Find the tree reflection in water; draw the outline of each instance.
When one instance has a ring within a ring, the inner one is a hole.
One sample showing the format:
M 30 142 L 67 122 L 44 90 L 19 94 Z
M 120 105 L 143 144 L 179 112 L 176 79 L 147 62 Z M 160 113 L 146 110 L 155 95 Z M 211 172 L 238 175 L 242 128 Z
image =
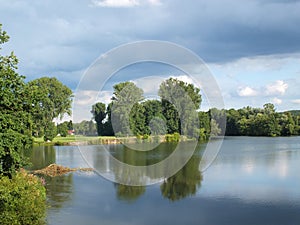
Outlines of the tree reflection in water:
M 136 200 L 145 193 L 146 188 L 144 187 L 146 186 L 131 186 L 119 184 L 115 184 L 116 189 L 117 193 L 117 197 L 120 201 L 121 200 L 129 202 L 132 202 Z
M 172 201 L 180 200 L 186 197 L 195 195 L 197 191 L 201 186 L 202 178 L 203 180 L 202 174 L 199 170 L 199 165 L 201 158 L 199 153 L 201 149 L 197 148 L 193 155 L 185 165 L 182 169 L 181 169 L 174 175 L 168 178 L 161 184 L 160 188 L 162 196 Z M 120 184 L 115 184 L 116 192 L 118 200 L 134 201 L 144 194 L 146 190 L 146 186 L 132 186 Z M 135 151 L 131 151 L 127 149 L 123 149 L 123 151 L 119 149 L 117 157 L 125 163 L 133 165 L 149 165 L 152 160 L 147 160 L 147 159 L 151 153 L 147 152 L 143 153 Z M 114 171 L 116 178 L 123 176 L 134 177 L 132 176 L 137 176 L 140 174 L 127 174 L 124 170 L 122 171 Z M 163 145 L 165 149 L 161 149 L 161 153 L 156 153 L 159 155 L 158 158 L 165 157 L 167 152 L 167 155 L 171 154 L 165 147 L 169 145 Z M 173 152 L 173 149 L 169 151 Z M 144 156 L 141 156 L 142 153 Z
M 186 165 L 173 176 L 169 178 L 163 182 L 160 187 L 161 191 L 163 197 L 167 198 L 172 201 L 174 201 L 182 199 L 186 197 L 195 195 L 198 189 L 199 187 L 200 189 L 201 183 L 203 178 L 201 173 L 199 170 L 200 156 L 195 155 L 191 157 L 191 158 Z

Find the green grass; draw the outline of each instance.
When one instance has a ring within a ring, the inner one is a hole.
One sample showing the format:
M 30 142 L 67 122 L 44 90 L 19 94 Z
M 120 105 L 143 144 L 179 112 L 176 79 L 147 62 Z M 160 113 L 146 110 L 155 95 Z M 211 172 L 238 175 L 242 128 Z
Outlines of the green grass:
M 39 144 L 49 144 L 62 143 L 62 144 L 66 143 L 75 142 L 90 141 L 94 141 L 103 139 L 107 140 L 107 139 L 111 140 L 116 138 L 112 136 L 105 137 L 95 136 L 89 136 L 73 135 L 69 135 L 66 137 L 56 137 L 51 141 L 53 142 L 46 143 L 48 142 L 44 142 L 43 137 L 39 138 L 34 138 L 34 143 Z
M 99 139 L 99 137 L 92 137 L 80 136 L 70 135 L 66 137 L 55 137 L 52 141 L 51 143 L 59 142 L 64 143 L 79 141 L 86 141 Z M 35 136 L 34 141 L 36 143 L 45 143 L 43 137 L 37 138 Z

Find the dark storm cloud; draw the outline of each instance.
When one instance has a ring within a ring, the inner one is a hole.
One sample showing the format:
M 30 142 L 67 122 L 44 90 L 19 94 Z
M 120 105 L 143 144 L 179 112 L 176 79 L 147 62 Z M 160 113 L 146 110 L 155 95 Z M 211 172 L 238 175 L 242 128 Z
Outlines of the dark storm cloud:
M 50 0 L 40 1 L 26 1 L 16 0 L 10 1 L 0 0 L 0 21 L 11 36 L 11 41 L 7 48 L 15 51 L 20 60 L 20 72 L 31 78 L 43 75 L 51 75 L 60 77 L 66 80 L 72 80 L 72 87 L 80 78 L 78 71 L 83 71 L 101 54 L 119 45 L 132 41 L 151 39 L 171 41 L 184 46 L 195 52 L 207 62 L 218 63 L 226 62 L 243 57 L 250 57 L 260 55 L 285 54 L 300 52 L 300 5 L 299 1 L 269 0 L 243 0 L 239 1 L 231 0 L 189 1 L 173 0 L 161 1 L 161 4 L 151 5 L 142 0 L 138 1 L 130 7 L 98 7 L 90 1 L 84 0 L 73 1 L 69 0 L 57 1 Z

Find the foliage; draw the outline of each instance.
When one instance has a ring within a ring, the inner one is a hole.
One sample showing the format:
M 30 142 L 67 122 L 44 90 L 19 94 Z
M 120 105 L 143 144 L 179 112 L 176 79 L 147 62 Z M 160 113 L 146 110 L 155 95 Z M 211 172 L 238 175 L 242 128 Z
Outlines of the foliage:
M 208 140 L 210 136 L 210 132 L 211 128 L 209 112 L 200 112 L 198 113 L 199 121 L 199 130 L 196 128 L 197 129 L 196 132 L 199 132 L 199 139 L 202 141 Z
M 16 71 L 17 62 L 19 62 L 12 52 L 9 56 L 0 56 L 0 107 L 1 111 L 0 118 L 0 128 L 1 132 L 0 137 L 0 175 L 4 175 L 12 177 L 14 172 L 21 166 L 24 161 L 21 154 L 21 150 L 32 143 L 31 136 L 31 128 L 32 124 L 29 112 L 29 104 L 26 97 L 26 93 L 24 90 L 25 83 L 24 82 L 24 77 L 19 75 Z M 2 27 L 0 23 L 0 44 L 7 42 L 9 38 L 5 31 L 2 31 Z
M 295 114 L 293 115 L 289 112 L 280 113 L 276 112 L 275 108 L 273 104 L 268 103 L 262 108 L 253 108 L 248 106 L 238 110 L 232 109 L 226 111 L 227 117 L 227 126 L 226 135 L 236 135 L 263 136 L 284 136 L 295 135 L 299 134 L 299 117 Z
M 0 177 L 0 224 L 5 225 L 22 225 L 29 224 L 34 225 L 45 224 L 46 208 L 46 192 L 41 180 L 39 178 L 29 174 L 23 171 L 19 171 L 12 179 L 5 177 Z
M 193 136 L 195 127 L 199 128 L 197 111 L 200 107 L 201 99 L 200 90 L 192 85 L 176 79 L 171 78 L 161 83 L 159 90 L 159 95 L 161 98 L 163 111 L 163 115 L 167 122 L 168 133 L 172 133 L 177 132 L 183 135 L 189 136 Z
M 41 77 L 43 78 L 36 79 L 27 83 L 26 88 L 26 92 L 28 93 L 28 97 L 31 107 L 30 111 L 34 124 L 34 136 L 40 136 L 39 133 L 45 131 L 44 129 L 48 127 L 48 130 L 51 125 L 47 125 L 52 123 L 53 119 L 58 118 L 62 118 L 66 114 L 71 115 L 72 91 L 68 87 L 64 85 L 54 77 L 51 78 L 47 77 Z
M 79 123 L 75 123 L 74 122 L 73 127 L 75 131 L 76 135 L 93 136 L 95 136 L 97 134 L 96 125 L 92 120 L 88 121 L 84 120 Z
M 166 134 L 165 137 L 166 142 L 179 142 L 180 140 L 180 134 L 175 132 L 174 134 Z
M 211 122 L 211 129 L 210 136 L 214 137 L 218 136 L 222 132 L 217 122 L 215 121 L 217 120 L 212 119 Z
M 197 110 L 200 106 L 201 100 L 200 90 L 192 85 L 183 82 L 176 79 L 171 78 L 160 84 L 159 94 L 162 100 L 149 100 L 143 101 L 143 91 L 131 82 L 125 82 L 114 85 L 114 94 L 112 98 L 112 102 L 106 108 L 104 103 L 99 102 L 92 106 L 92 113 L 97 125 L 98 135 L 105 136 L 110 136 L 114 135 L 122 137 L 128 136 L 151 135 L 161 135 L 177 133 L 181 133 L 188 136 L 193 137 L 199 136 L 199 123 Z M 184 127 L 181 128 L 181 121 Z M 114 125 L 112 128 L 112 120 Z
M 106 108 L 104 103 L 99 102 L 92 106 L 92 110 L 91 113 L 93 114 L 93 118 L 96 122 L 97 132 L 99 136 L 103 136 L 105 132 L 104 128 L 104 124 L 103 121 L 106 117 Z
M 226 111 L 223 109 L 211 108 L 213 109 L 210 109 L 208 113 L 209 113 L 211 124 L 215 126 L 216 130 L 211 130 L 211 133 L 216 136 L 220 134 L 225 134 L 226 128 Z M 219 132 L 216 132 L 217 131 Z
M 101 135 L 113 136 L 112 121 L 114 118 L 114 126 L 117 136 L 122 136 L 133 135 L 137 136 L 150 135 L 161 135 L 170 134 L 165 136 L 166 141 L 173 140 L 172 133 L 178 133 L 193 138 L 197 137 L 202 141 L 208 140 L 210 136 L 226 135 L 231 136 L 245 135 L 254 136 L 283 136 L 296 135 L 300 134 L 300 116 L 298 111 L 294 111 L 281 113 L 276 112 L 274 105 L 270 103 L 265 104 L 262 108 L 253 108 L 249 106 L 239 109 L 228 109 L 230 110 L 212 108 L 207 112 L 197 112 L 201 102 L 200 90 L 192 85 L 183 82 L 176 79 L 171 78 L 160 84 L 159 93 L 161 100 L 149 100 L 143 101 L 142 91 L 131 82 L 126 82 L 118 84 L 114 86 L 114 95 L 111 102 L 105 110 L 105 105 L 101 103 L 94 104 L 92 112 L 98 112 L 101 114 L 100 119 L 96 121 L 98 126 L 103 130 Z M 113 108 L 114 114 L 113 118 L 111 112 Z M 102 109 L 97 111 L 97 108 Z M 97 115 L 94 115 L 95 120 Z
M 125 136 L 135 134 L 134 132 L 137 132 L 141 129 L 138 125 L 140 118 L 141 112 L 138 111 L 142 109 L 138 105 L 140 101 L 144 100 L 142 89 L 138 88 L 134 83 L 130 82 L 125 82 L 114 85 L 114 91 L 112 99 L 111 116 L 111 120 L 113 124 L 113 127 L 115 134 L 120 134 L 121 136 Z M 135 112 L 139 115 L 134 115 L 133 107 L 139 112 Z M 131 123 L 134 119 L 135 123 Z M 133 120 L 131 117 L 135 117 Z
M 142 104 L 137 103 L 135 104 L 134 104 L 130 112 L 129 121 L 130 128 L 133 133 L 133 134 L 137 135 L 138 134 L 145 134 L 147 133 L 145 123 L 145 109 Z
M 156 100 L 148 100 L 141 103 L 144 109 L 144 117 L 145 115 L 144 122 L 144 133 L 148 134 L 157 135 L 161 135 L 166 134 L 166 122 L 162 112 L 162 105 L 160 101 Z
M 66 121 L 57 125 L 57 134 L 58 134 L 63 137 L 66 137 L 68 134 L 68 130 L 72 130 L 73 129 L 73 125 L 71 126 L 70 127 L 70 122 L 71 122 L 73 121 L 68 122 Z
M 52 141 L 57 135 L 57 130 L 54 122 L 50 122 L 52 123 L 47 123 L 46 127 L 44 129 L 44 141 Z
M 23 158 L 22 151 L 23 149 L 29 147 L 32 142 L 31 138 L 11 130 L 8 131 L 4 133 L 0 133 L 0 176 L 3 175 L 7 176 L 11 178 L 15 173 L 16 170 L 25 165 L 25 159 Z

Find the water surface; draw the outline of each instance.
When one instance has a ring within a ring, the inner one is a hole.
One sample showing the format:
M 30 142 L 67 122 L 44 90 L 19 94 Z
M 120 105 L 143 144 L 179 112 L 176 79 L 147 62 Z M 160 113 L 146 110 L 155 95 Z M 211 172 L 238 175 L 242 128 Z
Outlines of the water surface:
M 54 178 L 46 178 L 49 207 L 47 220 L 49 224 L 85 224 L 144 225 L 161 224 L 165 225 L 184 224 L 223 225 L 228 224 L 258 225 L 275 224 L 300 224 L 300 137 L 282 137 L 278 138 L 252 137 L 227 137 L 224 141 L 218 157 L 207 170 L 201 173 L 199 169 L 203 146 L 199 145 L 193 156 L 185 166 L 173 176 L 154 185 L 137 187 L 116 184 L 103 178 L 92 172 L 77 172 Z M 88 167 L 76 146 L 61 146 L 53 147 L 47 146 L 45 147 L 35 147 L 31 154 L 34 169 L 39 169 L 54 162 L 68 167 Z M 120 145 L 110 147 L 111 153 L 117 158 L 133 165 L 150 165 L 171 154 L 173 146 L 164 143 L 158 151 L 142 154 L 126 150 Z M 85 147 L 95 156 L 95 165 L 119 176 L 124 174 L 111 170 L 108 161 L 101 157 L 101 151 L 98 146 L 89 146 Z

